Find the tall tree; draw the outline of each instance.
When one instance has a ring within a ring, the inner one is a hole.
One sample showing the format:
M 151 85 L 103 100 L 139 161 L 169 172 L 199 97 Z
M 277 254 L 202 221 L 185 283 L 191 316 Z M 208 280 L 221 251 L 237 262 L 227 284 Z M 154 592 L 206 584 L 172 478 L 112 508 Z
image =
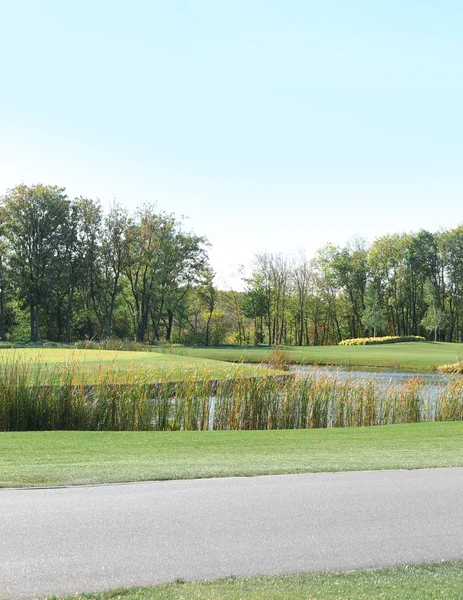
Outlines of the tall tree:
M 0 206 L 0 341 L 4 340 L 5 336 L 6 314 L 8 297 L 8 293 L 11 287 L 9 274 L 8 271 L 8 248 L 7 241 L 5 237 L 5 212 L 2 206 Z
M 40 334 L 40 315 L 46 300 L 56 284 L 56 274 L 61 256 L 64 230 L 69 208 L 69 201 L 63 188 L 39 184 L 31 186 L 21 184 L 6 193 L 2 200 L 6 216 L 6 235 L 9 239 L 11 250 L 11 266 L 14 272 L 20 298 L 30 310 L 30 338 L 38 342 Z
M 377 331 L 383 331 L 387 323 L 386 309 L 382 306 L 379 294 L 377 288 L 374 283 L 370 283 L 367 287 L 365 295 L 365 309 L 363 315 L 363 321 L 366 328 L 373 332 L 373 337 L 377 337 Z
M 198 295 L 206 310 L 205 344 L 205 346 L 209 346 L 210 338 L 210 327 L 213 314 L 216 307 L 218 292 L 214 285 L 214 272 L 209 268 L 204 270 L 202 283 L 198 289 Z
M 100 323 L 102 338 L 110 338 L 112 333 L 113 318 L 117 300 L 122 290 L 121 277 L 129 262 L 128 237 L 131 226 L 131 219 L 126 209 L 115 204 L 104 219 L 102 232 L 99 244 L 94 250 L 98 257 L 91 282 L 91 291 L 94 309 Z
M 161 322 L 166 326 L 166 337 L 170 341 L 175 313 L 180 304 L 184 303 L 185 297 L 193 283 L 197 280 L 206 262 L 207 255 L 204 248 L 207 244 L 207 239 L 182 231 L 181 224 L 173 215 L 157 212 L 153 206 L 147 205 L 137 213 L 136 221 L 128 232 L 128 253 L 129 257 L 125 270 L 125 274 L 129 282 L 130 292 L 127 302 L 133 318 L 138 341 L 145 341 L 150 323 L 152 327 L 152 342 L 160 339 Z

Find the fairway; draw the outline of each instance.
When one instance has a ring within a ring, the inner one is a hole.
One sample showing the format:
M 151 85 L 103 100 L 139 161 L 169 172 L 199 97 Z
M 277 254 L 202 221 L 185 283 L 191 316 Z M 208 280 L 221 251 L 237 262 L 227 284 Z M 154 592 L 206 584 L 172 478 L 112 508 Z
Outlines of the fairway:
M 307 347 L 285 346 L 284 349 L 291 361 L 296 364 L 340 365 L 346 367 L 362 367 L 383 368 L 393 370 L 424 371 L 432 371 L 438 366 L 444 364 L 455 363 L 463 352 L 463 344 L 439 342 L 404 342 L 401 343 L 359 346 L 311 346 Z M 207 348 L 187 347 L 180 349 L 178 353 L 193 357 L 237 362 L 258 363 L 270 360 L 273 349 L 267 346 L 258 347 L 246 346 L 228 346 Z
M 141 376 L 148 381 L 156 381 L 160 379 L 175 380 L 180 380 L 186 375 L 197 373 L 207 378 L 214 379 L 233 377 L 241 373 L 246 376 L 255 376 L 262 372 L 256 367 L 248 367 L 212 359 L 154 352 L 150 352 L 76 349 L 66 348 L 17 348 L 13 349 L 0 349 L 0 364 L 10 364 L 16 361 L 20 361 L 28 365 L 31 373 L 35 373 L 40 369 L 45 379 L 67 371 L 71 368 L 75 371 L 77 379 L 83 379 L 87 383 L 95 383 L 101 374 L 110 371 L 112 380 L 119 380 L 127 382 L 136 377 Z
M 360 428 L 268 431 L 152 432 L 98 432 L 76 431 L 20 432 L 0 433 L 0 487 L 71 485 L 139 481 L 314 472 L 387 469 L 406 469 L 463 466 L 463 422 L 446 422 L 380 426 Z

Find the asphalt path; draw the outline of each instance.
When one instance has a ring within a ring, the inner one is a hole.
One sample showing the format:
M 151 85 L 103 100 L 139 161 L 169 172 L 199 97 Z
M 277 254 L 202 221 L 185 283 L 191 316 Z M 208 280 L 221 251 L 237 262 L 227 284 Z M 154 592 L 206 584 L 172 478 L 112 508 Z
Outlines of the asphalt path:
M 32 598 L 99 591 L 121 586 L 149 586 L 178 579 L 193 580 L 210 579 L 234 575 L 246 576 L 376 567 L 399 564 L 463 559 L 463 468 L 422 470 L 309 474 L 220 479 L 156 482 L 104 486 L 30 490 L 0 490 L 0 599 Z

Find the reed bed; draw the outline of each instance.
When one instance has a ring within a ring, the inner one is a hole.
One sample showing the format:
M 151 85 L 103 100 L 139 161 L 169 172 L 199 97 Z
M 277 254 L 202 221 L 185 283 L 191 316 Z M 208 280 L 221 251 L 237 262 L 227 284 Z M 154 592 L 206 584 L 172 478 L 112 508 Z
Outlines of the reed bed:
M 112 367 L 100 367 L 92 384 L 86 382 L 78 361 L 71 362 L 63 367 L 49 367 L 39 360 L 27 362 L 18 357 L 12 361 L 0 363 L 0 431 L 52 430 L 237 430 L 292 429 L 368 426 L 403 423 L 463 420 L 463 380 L 451 377 L 435 386 L 418 377 L 402 382 L 394 381 L 384 382 L 352 375 L 342 380 L 328 370 L 306 374 L 276 375 L 263 371 L 260 377 L 246 377 L 244 371 L 219 381 L 212 381 L 207 370 L 187 374 L 180 380 L 172 381 L 172 374 L 153 382 L 150 372 L 125 372 Z

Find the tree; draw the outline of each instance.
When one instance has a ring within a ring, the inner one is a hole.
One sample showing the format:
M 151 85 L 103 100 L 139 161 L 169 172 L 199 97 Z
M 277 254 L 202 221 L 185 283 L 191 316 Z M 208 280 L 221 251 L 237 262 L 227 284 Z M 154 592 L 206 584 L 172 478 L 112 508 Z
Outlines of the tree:
M 5 237 L 5 216 L 4 211 L 0 206 L 0 341 L 3 341 L 5 337 L 6 315 L 8 298 L 11 286 L 10 283 L 10 279 L 8 269 L 8 248 L 7 241 Z
M 98 236 L 93 239 L 94 246 L 91 251 L 94 261 L 92 267 L 90 284 L 93 307 L 100 324 L 102 338 L 111 338 L 113 319 L 117 300 L 122 291 L 121 277 L 129 261 L 128 235 L 131 225 L 131 221 L 128 211 L 115 203 L 103 221 L 103 229 L 98 244 Z
M 251 288 L 246 291 L 243 296 L 242 309 L 245 317 L 253 319 L 254 323 L 254 344 L 257 345 L 264 343 L 264 329 L 263 322 L 264 318 L 268 313 L 268 301 L 267 296 L 264 291 L 258 287 Z M 251 285 L 255 284 L 257 282 L 252 282 Z
M 363 321 L 366 328 L 373 331 L 373 337 L 377 337 L 377 332 L 378 330 L 382 331 L 387 324 L 387 320 L 386 309 L 381 304 L 380 298 L 376 286 L 371 282 L 367 287 L 365 295 L 365 309 L 363 313 Z
M 313 291 L 314 275 L 314 268 L 313 261 L 309 261 L 304 254 L 301 254 L 300 259 L 295 267 L 293 272 L 297 311 L 296 320 L 296 344 L 302 347 L 304 336 L 307 346 L 310 342 L 308 328 L 309 299 Z
M 63 257 L 64 271 L 62 275 L 62 285 L 66 327 L 66 342 L 71 344 L 71 332 L 73 317 L 74 298 L 76 290 L 79 286 L 84 287 L 88 279 L 88 275 L 94 271 L 94 266 L 89 263 L 89 255 L 92 250 L 92 245 L 100 219 L 100 206 L 90 199 L 80 197 L 73 200 L 69 208 L 69 217 L 64 230 Z
M 255 256 L 253 271 L 250 278 L 246 280 L 248 292 L 253 291 L 255 295 L 255 299 L 259 298 L 259 309 L 265 310 L 263 316 L 267 330 L 268 344 L 282 344 L 286 340 L 287 328 L 287 310 L 291 289 L 292 279 L 291 275 L 292 267 L 290 261 L 282 254 L 260 253 Z
M 205 346 L 209 346 L 210 334 L 210 327 L 212 318 L 217 302 L 217 290 L 214 285 L 214 279 L 215 275 L 211 268 L 205 268 L 203 275 L 203 281 L 198 290 L 199 297 L 206 310 L 207 315 L 206 319 L 205 338 Z
M 6 193 L 2 200 L 2 204 L 6 217 L 5 231 L 11 248 L 11 265 L 17 285 L 18 296 L 30 312 L 30 338 L 38 342 L 40 334 L 40 317 L 41 311 L 51 291 L 56 283 L 57 268 L 61 259 L 61 250 L 63 242 L 63 235 L 69 208 L 69 202 L 64 189 L 56 186 L 34 185 L 29 187 L 21 184 Z
M 163 320 L 166 327 L 166 337 L 170 340 L 175 313 L 180 304 L 184 303 L 185 297 L 193 284 L 197 281 L 207 259 L 204 247 L 208 244 L 205 238 L 181 231 L 181 223 L 177 221 L 173 215 L 156 212 L 153 206 L 146 205 L 138 212 L 136 220 L 128 232 L 128 253 L 129 257 L 125 270 L 125 274 L 129 282 L 130 296 L 127 300 L 134 322 L 138 341 L 144 341 L 151 321 L 153 342 L 160 339 L 160 327 Z
M 446 316 L 443 310 L 440 308 L 437 294 L 435 288 L 430 280 L 428 280 L 425 285 L 425 296 L 428 306 L 426 313 L 421 323 L 427 331 L 434 332 L 434 341 L 438 341 L 438 334 L 439 330 L 444 329 L 446 324 Z

